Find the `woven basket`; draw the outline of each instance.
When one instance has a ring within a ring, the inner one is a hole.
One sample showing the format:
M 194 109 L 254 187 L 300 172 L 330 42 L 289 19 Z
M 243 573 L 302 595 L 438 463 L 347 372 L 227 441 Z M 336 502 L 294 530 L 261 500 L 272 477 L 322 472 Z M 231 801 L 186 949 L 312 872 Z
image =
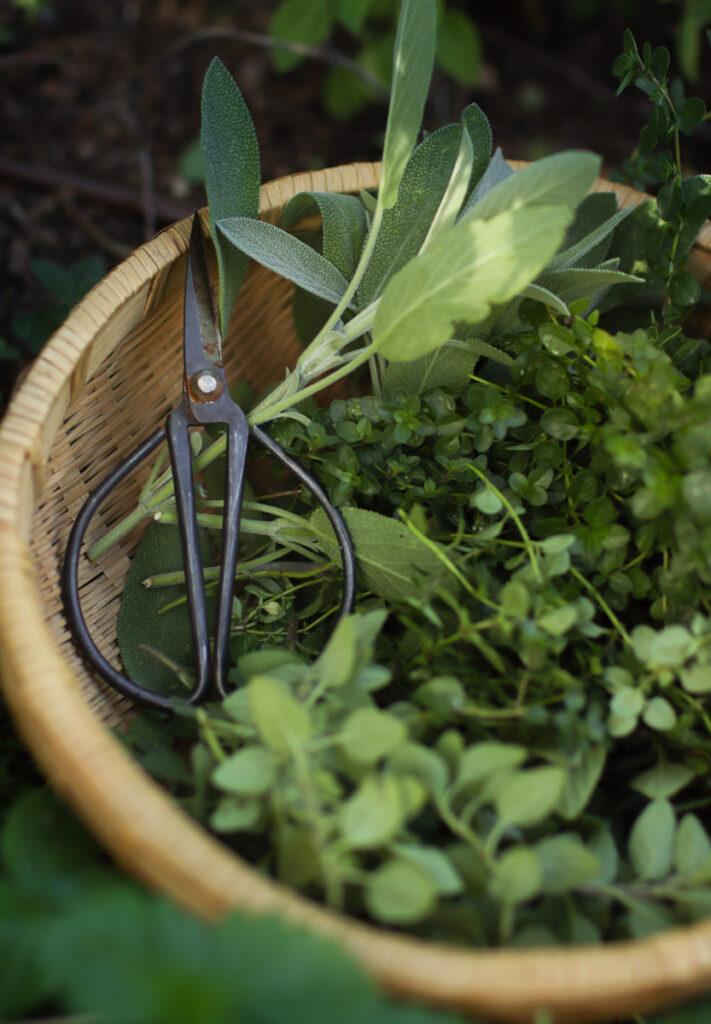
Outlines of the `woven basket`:
M 215 917 L 236 906 L 258 913 L 273 912 L 332 937 L 350 950 L 385 988 L 400 996 L 513 1021 L 531 1021 L 537 1008 L 549 1008 L 556 1021 L 592 1021 L 649 1008 L 711 988 L 711 921 L 645 940 L 590 948 L 479 952 L 438 946 L 367 926 L 329 911 L 262 876 L 198 826 L 131 759 L 108 729 L 130 713 L 130 705 L 88 674 L 73 648 L 62 612 L 58 577 L 70 525 L 85 497 L 113 465 L 156 426 L 175 403 L 180 391 L 183 278 L 189 224 L 186 220 L 162 232 L 109 274 L 77 307 L 43 351 L 17 393 L 0 430 L 0 652 L 3 688 L 22 735 L 57 788 L 124 866 L 202 916 Z M 279 378 L 299 353 L 290 318 L 290 285 L 258 267 L 250 272 L 226 346 L 230 379 L 244 378 L 258 389 Z M 82 600 L 88 624 L 108 655 L 116 657 L 115 618 L 135 535 L 102 559 L 100 567 L 83 564 Z M 359 164 L 280 179 L 262 187 L 261 210 L 273 220 L 288 199 L 301 190 L 354 192 L 377 185 L 378 165 Z M 89 541 L 135 505 L 141 473 L 115 494 L 93 523 Z M 708 288 L 711 284 L 711 230 L 707 229 L 692 253 L 690 268 Z M 595 188 L 615 190 L 624 205 L 641 201 L 641 194 L 600 180 Z

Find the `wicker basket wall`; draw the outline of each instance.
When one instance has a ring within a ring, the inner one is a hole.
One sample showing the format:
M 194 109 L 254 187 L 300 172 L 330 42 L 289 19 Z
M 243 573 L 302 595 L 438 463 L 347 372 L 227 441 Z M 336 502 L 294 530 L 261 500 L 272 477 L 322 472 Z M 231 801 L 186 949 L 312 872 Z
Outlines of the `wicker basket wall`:
M 176 401 L 180 389 L 181 299 L 189 225 L 187 220 L 164 231 L 118 266 L 83 300 L 45 348 L 16 395 L 0 430 L 0 656 L 4 691 L 21 733 L 52 781 L 121 864 L 202 916 L 215 917 L 236 906 L 259 913 L 275 912 L 336 939 L 350 950 L 382 985 L 405 997 L 513 1021 L 531 1021 L 537 1008 L 548 1007 L 556 1021 L 594 1021 L 658 1005 L 711 988 L 711 921 L 642 941 L 593 948 L 529 951 L 468 951 L 429 944 L 347 920 L 275 884 L 237 858 L 178 809 L 170 797 L 135 764 L 107 729 L 130 713 L 130 706 L 87 672 L 72 647 L 62 612 L 59 583 L 60 567 L 70 525 L 83 500 L 111 466 L 157 425 Z M 298 353 L 289 310 L 290 285 L 260 268 L 251 271 L 226 348 L 231 379 L 243 377 L 259 388 L 279 378 Z M 135 535 L 95 566 L 83 565 L 82 599 L 87 621 L 109 656 L 116 657 L 115 617 Z M 289 197 L 305 189 L 352 192 L 377 185 L 378 165 L 359 164 L 285 178 L 263 186 L 261 197 L 262 214 L 273 220 Z M 94 521 L 90 540 L 134 506 L 142 473 L 121 490 Z M 711 287 L 711 232 L 707 229 L 693 252 L 690 269 Z M 615 189 L 623 205 L 640 201 L 639 193 L 599 180 L 597 189 Z

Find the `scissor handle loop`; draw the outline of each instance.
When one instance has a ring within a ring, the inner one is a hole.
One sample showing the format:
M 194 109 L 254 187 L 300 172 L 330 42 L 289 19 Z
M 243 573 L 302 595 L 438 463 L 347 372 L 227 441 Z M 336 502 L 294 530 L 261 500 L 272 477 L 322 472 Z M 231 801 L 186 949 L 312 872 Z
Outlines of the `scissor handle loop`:
M 214 654 L 210 658 L 205 609 L 205 597 L 199 549 L 197 544 L 194 500 L 186 494 L 194 494 L 191 480 L 187 481 L 176 450 L 182 448 L 179 436 L 189 425 L 179 409 L 169 417 L 168 429 L 172 442 L 169 446 L 178 498 L 177 504 L 184 564 L 192 567 L 186 577 L 197 672 L 196 684 L 186 700 L 195 706 L 205 700 L 213 683 L 220 695 L 225 696 L 227 684 L 229 628 L 233 582 L 235 576 L 242 492 L 241 458 L 237 458 L 231 481 L 228 476 L 225 510 L 231 509 L 224 519 L 222 564 L 217 618 L 218 626 Z M 105 499 L 166 437 L 166 429 L 160 427 L 115 468 L 89 496 L 77 516 L 67 544 L 62 579 L 65 615 L 78 647 L 88 665 L 116 690 L 137 703 L 164 711 L 173 710 L 173 698 L 156 693 L 132 681 L 107 660 L 93 640 L 81 608 L 78 579 L 79 563 L 85 535 L 91 520 Z M 296 475 L 322 506 L 335 532 L 343 571 L 343 592 L 339 619 L 353 610 L 356 590 L 356 563 L 352 544 L 344 519 L 318 483 L 267 434 L 258 427 L 251 427 L 251 436 Z M 240 454 L 236 437 L 231 437 L 228 423 L 228 457 Z

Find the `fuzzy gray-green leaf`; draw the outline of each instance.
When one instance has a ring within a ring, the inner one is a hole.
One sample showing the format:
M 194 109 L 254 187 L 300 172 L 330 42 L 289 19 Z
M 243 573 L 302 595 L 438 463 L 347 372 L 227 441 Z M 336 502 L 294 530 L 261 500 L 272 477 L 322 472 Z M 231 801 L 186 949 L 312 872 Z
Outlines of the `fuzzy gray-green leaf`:
M 336 304 L 347 288 L 347 282 L 338 269 L 324 257 L 308 245 L 275 225 L 266 222 L 243 217 L 236 217 L 218 221 L 219 232 L 236 248 L 272 271 L 292 281 L 300 287 L 323 299 Z
M 373 337 L 381 355 L 393 361 L 417 359 L 429 353 L 451 337 L 454 323 L 476 324 L 486 317 L 492 305 L 510 300 L 537 276 L 558 247 L 572 214 L 563 206 L 511 209 L 486 222 L 470 219 L 461 221 L 403 268 L 390 282 L 379 304 L 375 319 Z
M 585 151 L 570 151 L 540 159 L 502 181 L 481 198 L 464 216 L 479 219 L 489 219 L 512 207 L 521 206 L 548 206 L 559 205 L 574 208 L 588 191 L 600 170 L 600 157 Z
M 339 270 L 345 278 L 350 278 L 356 267 L 367 228 L 364 205 L 357 197 L 337 193 L 303 192 L 293 197 L 286 206 L 281 219 L 281 227 L 289 231 L 305 217 L 317 214 L 322 218 L 322 255 Z
M 401 178 L 419 132 L 433 68 L 435 48 L 435 9 L 433 0 L 402 0 L 394 51 L 391 95 L 382 160 L 382 169 L 379 196 L 380 203 L 385 210 L 392 208 L 396 202 Z
M 247 260 L 241 252 L 235 250 L 217 230 L 217 222 L 228 217 L 257 217 L 259 208 L 260 164 L 258 141 L 248 108 L 233 78 L 218 59 L 213 59 L 204 78 L 201 105 L 201 140 L 211 232 L 217 255 L 219 278 L 219 306 L 221 327 L 225 330 L 246 270 Z

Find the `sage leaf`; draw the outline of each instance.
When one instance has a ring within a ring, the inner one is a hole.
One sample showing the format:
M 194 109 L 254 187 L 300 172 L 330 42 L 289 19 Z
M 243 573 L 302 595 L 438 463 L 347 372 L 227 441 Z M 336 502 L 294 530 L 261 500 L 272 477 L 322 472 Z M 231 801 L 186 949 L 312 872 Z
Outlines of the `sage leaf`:
M 280 224 L 284 230 L 290 231 L 301 221 L 315 213 L 321 216 L 322 223 L 322 254 L 347 280 L 354 274 L 367 229 L 365 209 L 357 197 L 335 193 L 304 192 L 296 195 L 288 203 L 283 212 Z
M 643 283 L 641 278 L 613 269 L 607 269 L 599 268 L 572 268 L 550 271 L 546 270 L 538 283 L 554 293 L 563 301 L 568 304 L 582 298 L 587 298 L 595 303 L 604 290 L 616 284 L 629 283 L 634 284 Z
M 463 219 L 490 219 L 515 206 L 565 206 L 574 209 L 592 185 L 600 170 L 600 157 L 585 151 L 569 151 L 540 159 L 501 181 L 483 196 L 463 215 Z
M 379 303 L 374 322 L 373 341 L 381 355 L 393 361 L 407 361 L 426 355 L 451 336 L 454 322 L 476 323 L 484 319 L 493 304 L 507 301 L 529 284 L 546 264 L 559 245 L 571 215 L 563 206 L 511 209 L 486 222 L 471 219 L 463 221 L 434 241 L 430 247 L 412 260 L 390 281 Z
M 385 923 L 400 925 L 412 924 L 427 917 L 432 911 L 436 902 L 436 892 L 434 883 L 428 874 L 415 864 L 398 858 L 394 858 L 387 861 L 375 870 L 369 873 L 365 885 L 365 902 L 373 917 Z
M 676 822 L 673 808 L 667 799 L 658 799 L 650 802 L 635 822 L 630 835 L 628 851 L 634 870 L 643 881 L 650 881 L 658 880 L 667 876 L 672 864 Z
M 576 888 L 597 877 L 601 869 L 600 862 L 593 852 L 585 846 L 577 835 L 569 834 L 561 834 L 544 839 L 537 843 L 535 849 L 542 868 L 542 891 L 551 894 L 561 894 Z
M 673 862 L 676 869 L 681 875 L 693 875 L 711 866 L 711 841 L 705 829 L 696 815 L 687 813 L 681 820 L 677 829 L 674 844 Z
M 211 233 L 216 252 L 219 278 L 218 301 L 221 328 L 225 331 L 246 271 L 247 261 L 244 255 L 233 248 L 217 229 L 217 221 L 236 216 L 254 218 L 258 217 L 261 174 L 258 142 L 249 110 L 235 81 L 222 63 L 215 57 L 208 68 L 203 84 L 201 103 L 201 141 Z
M 367 586 L 386 601 L 402 601 L 416 594 L 425 595 L 452 579 L 434 552 L 398 521 L 371 511 L 355 508 L 342 508 L 341 510 L 354 545 L 359 570 Z M 337 543 L 324 512 L 318 508 L 310 518 L 310 522 L 326 553 L 335 560 L 338 556 Z
M 430 226 L 428 233 L 422 246 L 422 250 L 426 249 L 436 238 L 453 225 L 459 213 L 468 191 L 473 164 L 474 153 L 472 143 L 468 132 L 464 130 L 461 134 L 460 147 L 450 180 Z
M 409 395 L 419 395 L 440 387 L 448 388 L 454 391 L 460 391 L 467 383 L 479 354 L 471 342 L 450 339 L 432 352 L 422 358 L 408 362 L 396 362 L 388 364 L 382 378 L 383 390 L 386 396 L 393 396 L 399 391 Z
M 419 132 L 433 68 L 436 34 L 434 0 L 402 0 L 394 49 L 391 94 L 382 159 L 382 167 L 378 202 L 385 211 L 395 205 L 401 179 Z
M 216 766 L 212 774 L 213 785 L 226 792 L 241 795 L 259 795 L 269 790 L 276 780 L 278 761 L 272 750 L 259 746 L 246 746 Z
M 144 587 L 143 580 L 159 571 L 177 571 L 183 568 L 182 549 L 178 527 L 151 523 L 146 530 L 131 561 L 124 585 L 117 620 L 117 640 L 124 671 L 133 681 L 157 693 L 187 697 L 194 675 L 194 648 L 187 602 L 174 604 L 186 595 L 181 585 L 157 589 Z M 214 620 L 215 600 L 208 598 L 207 607 L 210 629 Z M 204 561 L 208 552 L 208 545 L 201 533 L 201 553 Z
M 512 176 L 514 172 L 503 156 L 501 149 L 497 148 L 488 163 L 483 173 L 471 193 L 461 213 L 462 219 L 469 215 L 473 209 L 494 187 Z
M 496 812 L 502 824 L 526 826 L 536 823 L 548 816 L 558 803 L 565 781 L 565 771 L 556 767 L 542 767 L 514 772 L 502 776 L 493 789 L 493 796 Z
M 341 748 L 351 760 L 366 764 L 373 764 L 394 750 L 407 739 L 407 730 L 403 722 L 393 715 L 373 707 L 354 710 L 344 721 L 339 739 L 339 744 Z
M 359 305 L 366 306 L 381 294 L 388 280 L 410 259 L 419 251 L 446 190 L 458 155 L 462 130 L 459 125 L 449 125 L 430 133 L 414 151 L 409 159 L 401 180 L 396 204 L 384 212 L 376 242 L 357 294 Z
M 253 720 L 260 737 L 265 745 L 278 753 L 292 753 L 303 746 L 311 736 L 311 723 L 307 709 L 293 697 L 284 683 L 267 675 L 252 677 L 248 685 L 249 702 Z
M 313 294 L 336 305 L 347 288 L 347 281 L 332 263 L 304 242 L 278 227 L 267 222 L 241 217 L 233 217 L 219 220 L 217 225 L 219 233 L 241 252 L 273 271 Z
M 606 221 L 574 244 L 562 251 L 552 259 L 548 267 L 549 271 L 574 267 L 584 256 L 592 257 L 592 251 L 608 238 L 618 225 L 623 220 L 633 211 L 634 207 L 627 207 L 618 211 Z M 590 258 L 589 263 L 595 262 L 594 258 Z
M 522 293 L 522 297 L 531 299 L 545 305 L 564 316 L 570 316 L 570 312 L 565 302 L 557 295 L 553 292 L 539 284 L 533 283 L 526 287 Z M 499 327 L 500 321 L 497 321 L 497 328 Z
M 461 120 L 464 128 L 471 140 L 473 156 L 470 180 L 470 190 L 476 187 L 490 163 L 492 152 L 492 130 L 488 119 L 482 109 L 475 103 L 471 103 L 462 111 Z
M 363 780 L 355 793 L 340 808 L 339 819 L 343 840 L 351 847 L 355 849 L 375 848 L 387 843 L 399 830 L 404 822 L 405 814 L 401 798 L 400 790 L 395 779 L 389 775 L 368 775 Z

